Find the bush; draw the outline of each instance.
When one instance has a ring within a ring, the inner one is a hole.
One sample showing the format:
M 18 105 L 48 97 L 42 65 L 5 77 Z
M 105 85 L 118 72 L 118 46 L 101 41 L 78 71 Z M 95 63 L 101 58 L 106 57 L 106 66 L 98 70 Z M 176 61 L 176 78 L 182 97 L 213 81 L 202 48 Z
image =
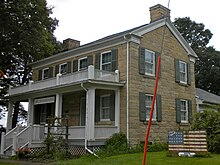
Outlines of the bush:
M 101 150 L 98 154 L 103 156 L 107 156 L 119 154 L 128 153 L 129 149 L 127 143 L 127 139 L 125 135 L 125 134 L 120 133 L 117 133 L 113 134 L 108 140 L 107 138 L 106 144 Z
M 192 129 L 195 130 L 205 130 L 207 133 L 208 148 L 209 152 L 218 153 L 220 153 L 220 111 L 217 112 L 209 110 L 206 110 L 202 113 L 198 113 L 196 114 L 192 125 Z
M 168 149 L 168 147 L 167 143 L 156 141 L 152 143 L 150 143 L 152 144 L 148 143 L 148 150 L 146 151 L 151 152 L 156 152 L 163 151 Z M 144 143 L 141 143 L 138 145 L 134 148 L 133 148 L 131 152 L 135 152 L 136 153 L 140 152 L 144 152 Z
M 18 159 L 23 160 L 24 159 L 28 159 L 30 155 L 29 155 L 31 151 L 29 151 L 31 150 L 27 147 L 23 148 L 18 148 L 17 152 L 16 150 L 16 155 Z

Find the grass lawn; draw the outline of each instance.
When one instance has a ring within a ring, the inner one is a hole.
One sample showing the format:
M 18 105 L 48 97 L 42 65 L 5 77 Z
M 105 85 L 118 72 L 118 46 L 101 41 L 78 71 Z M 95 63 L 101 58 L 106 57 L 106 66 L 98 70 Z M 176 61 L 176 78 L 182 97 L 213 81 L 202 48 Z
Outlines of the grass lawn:
M 167 157 L 166 152 L 149 152 L 147 156 L 147 165 L 220 165 L 220 155 L 212 154 L 211 157 L 207 158 L 202 158 L 198 157 L 192 158 L 184 157 Z M 90 157 L 82 157 L 82 158 L 65 161 L 61 161 L 56 163 L 58 165 L 140 165 L 142 164 L 142 160 L 143 154 L 141 153 L 137 153 L 139 154 L 129 154 L 113 156 L 105 158 L 97 158 L 89 156 Z

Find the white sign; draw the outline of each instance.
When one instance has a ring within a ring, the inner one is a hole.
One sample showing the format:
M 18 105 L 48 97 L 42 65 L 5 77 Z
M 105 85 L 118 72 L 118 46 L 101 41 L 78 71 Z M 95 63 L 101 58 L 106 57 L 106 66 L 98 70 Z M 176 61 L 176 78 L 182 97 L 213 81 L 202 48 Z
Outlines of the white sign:
M 44 104 L 51 103 L 55 102 L 55 98 L 53 97 L 47 97 L 45 98 L 35 99 L 34 101 L 34 105 Z

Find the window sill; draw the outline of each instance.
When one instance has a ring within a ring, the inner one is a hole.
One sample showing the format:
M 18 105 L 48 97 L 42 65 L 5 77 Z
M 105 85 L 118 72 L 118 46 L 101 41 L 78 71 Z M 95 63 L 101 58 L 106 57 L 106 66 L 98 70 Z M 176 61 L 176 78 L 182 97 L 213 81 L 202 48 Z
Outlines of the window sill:
M 148 78 L 156 80 L 155 79 L 157 78 L 153 75 L 143 75 L 144 78 Z
M 178 84 L 182 86 L 186 87 L 190 86 L 188 84 L 179 82 Z
M 95 123 L 97 124 L 95 125 L 113 125 L 115 123 L 112 121 L 100 121 Z
M 158 122 L 156 120 L 152 120 L 151 126 L 152 125 L 158 125 Z M 144 125 L 148 125 L 148 121 L 149 122 L 147 119 L 146 121 L 142 121 Z
M 189 126 L 191 124 L 187 122 L 182 122 L 181 124 L 180 122 L 180 126 Z

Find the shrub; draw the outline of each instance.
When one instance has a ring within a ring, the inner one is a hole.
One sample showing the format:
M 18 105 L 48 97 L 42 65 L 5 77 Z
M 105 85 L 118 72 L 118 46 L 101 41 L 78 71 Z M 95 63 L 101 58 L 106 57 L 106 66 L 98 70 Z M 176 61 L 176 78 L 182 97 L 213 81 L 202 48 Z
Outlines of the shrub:
M 18 148 L 17 152 L 16 150 L 16 154 L 19 160 L 20 159 L 23 160 L 21 159 L 25 159 L 29 158 L 29 155 L 31 151 L 29 151 L 31 150 L 27 147 L 23 148 Z
M 206 110 L 202 113 L 198 113 L 196 114 L 192 125 L 192 129 L 195 130 L 205 130 L 207 133 L 208 148 L 209 152 L 220 153 L 220 111 L 217 112 L 209 110 Z

